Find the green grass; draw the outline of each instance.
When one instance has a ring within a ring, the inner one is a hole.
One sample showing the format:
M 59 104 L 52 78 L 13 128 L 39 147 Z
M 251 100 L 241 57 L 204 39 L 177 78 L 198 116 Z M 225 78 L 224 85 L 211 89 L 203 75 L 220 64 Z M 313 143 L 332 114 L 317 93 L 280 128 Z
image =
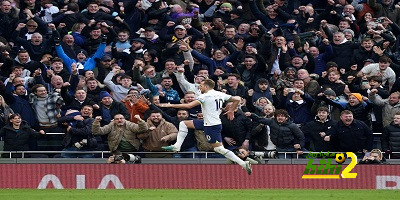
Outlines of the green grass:
M 400 190 L 297 190 L 295 189 L 291 190 L 285 189 L 279 190 L 275 189 L 235 190 L 191 190 L 183 189 L 179 190 L 175 189 L 133 189 L 117 190 L 113 189 L 101 190 L 87 189 L 89 190 L 60 190 L 48 189 L 44 190 L 30 189 L 0 189 L 0 199 L 3 200 L 63 200 L 100 200 L 104 199 L 121 200 L 142 200 L 151 199 L 174 200 L 255 200 L 282 199 L 299 200 L 303 199 L 312 200 L 320 200 L 333 199 L 337 200 L 354 199 L 360 199 L 364 200 L 369 199 L 400 199 Z

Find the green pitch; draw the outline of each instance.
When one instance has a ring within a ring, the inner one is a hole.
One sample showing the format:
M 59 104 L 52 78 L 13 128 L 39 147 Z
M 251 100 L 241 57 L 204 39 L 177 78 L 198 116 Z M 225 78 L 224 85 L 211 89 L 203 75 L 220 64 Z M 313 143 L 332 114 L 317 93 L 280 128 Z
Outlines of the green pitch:
M 59 190 L 49 189 L 45 190 L 29 189 L 0 189 L 0 199 L 5 200 L 64 200 L 96 200 L 109 199 L 116 200 L 135 199 L 146 200 L 146 199 L 177 200 L 241 200 L 294 199 L 320 200 L 333 199 L 353 199 L 351 200 L 360 199 L 400 199 L 400 190 L 290 190 L 284 189 L 280 190 L 274 189 L 239 190 L 191 190 L 183 189 L 179 190 L 175 189 L 135 189 L 117 190 L 113 189 L 101 190 Z

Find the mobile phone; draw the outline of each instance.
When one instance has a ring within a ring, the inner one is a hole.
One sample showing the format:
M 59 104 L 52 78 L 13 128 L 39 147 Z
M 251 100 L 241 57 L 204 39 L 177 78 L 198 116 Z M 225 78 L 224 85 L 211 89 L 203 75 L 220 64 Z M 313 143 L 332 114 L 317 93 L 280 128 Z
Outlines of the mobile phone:
M 291 92 L 295 92 L 295 89 L 293 88 L 288 88 L 288 92 L 291 93 Z
M 370 156 L 370 152 L 365 152 L 365 157 L 369 157 Z

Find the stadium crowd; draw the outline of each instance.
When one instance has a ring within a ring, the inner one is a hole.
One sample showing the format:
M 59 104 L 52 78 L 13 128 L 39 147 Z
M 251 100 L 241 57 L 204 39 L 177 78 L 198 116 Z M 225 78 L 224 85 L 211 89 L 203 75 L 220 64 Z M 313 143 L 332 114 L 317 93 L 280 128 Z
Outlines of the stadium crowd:
M 162 146 L 172 145 L 177 137 L 180 121 L 190 119 L 202 119 L 200 106 L 187 110 L 160 107 L 160 103 L 191 103 L 200 93 L 199 84 L 206 79 L 214 80 L 216 90 L 241 98 L 241 102 L 235 112 L 233 121 L 222 113 L 222 137 L 225 148 L 232 150 L 240 147 L 254 151 L 296 152 L 299 156 L 308 151 L 364 152 L 373 150 L 373 132 L 381 132 L 381 151 L 387 153 L 400 152 L 400 0 L 153 0 L 2 0 L 0 6 L 0 136 L 4 142 L 4 151 L 62 150 L 61 157 L 93 157 L 91 150 L 133 152 L 163 152 Z M 213 151 L 202 131 L 190 130 L 181 147 L 182 152 Z M 184 157 L 184 154 L 154 154 L 146 157 Z M 74 154 L 67 151 L 85 151 L 85 154 Z M 229 109 L 232 104 L 228 103 L 222 109 Z M 56 135 L 46 133 L 65 133 Z

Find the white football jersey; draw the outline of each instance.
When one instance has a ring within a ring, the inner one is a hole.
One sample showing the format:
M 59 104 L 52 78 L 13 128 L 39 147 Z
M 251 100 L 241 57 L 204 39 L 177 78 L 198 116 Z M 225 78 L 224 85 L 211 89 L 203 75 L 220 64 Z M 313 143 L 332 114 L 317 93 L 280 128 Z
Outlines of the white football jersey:
M 221 124 L 220 116 L 222 107 L 224 102 L 231 98 L 231 95 L 228 95 L 224 93 L 213 90 L 211 90 L 206 93 L 199 95 L 196 100 L 200 102 L 202 110 L 204 122 L 204 126 L 212 126 Z

